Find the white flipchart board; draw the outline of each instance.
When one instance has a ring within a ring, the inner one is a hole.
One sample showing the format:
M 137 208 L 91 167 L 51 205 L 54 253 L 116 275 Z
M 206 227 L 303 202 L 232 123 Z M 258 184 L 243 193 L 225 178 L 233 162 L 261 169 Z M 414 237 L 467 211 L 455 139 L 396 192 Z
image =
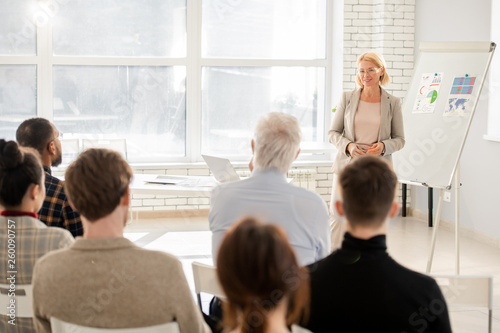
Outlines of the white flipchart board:
M 450 188 L 463 148 L 495 47 L 495 43 L 489 42 L 422 42 L 420 46 L 420 53 L 410 87 L 405 98 L 402 110 L 405 128 L 405 135 L 406 143 L 404 148 L 393 155 L 394 167 L 399 179 L 402 183 L 423 185 L 438 188 Z M 422 86 L 425 76 L 430 74 L 440 78 L 439 91 L 432 96 L 432 90 Z M 427 99 L 418 94 L 422 91 L 431 91 Z M 464 86 L 456 84 L 462 79 Z M 427 113 L 421 111 L 425 109 Z

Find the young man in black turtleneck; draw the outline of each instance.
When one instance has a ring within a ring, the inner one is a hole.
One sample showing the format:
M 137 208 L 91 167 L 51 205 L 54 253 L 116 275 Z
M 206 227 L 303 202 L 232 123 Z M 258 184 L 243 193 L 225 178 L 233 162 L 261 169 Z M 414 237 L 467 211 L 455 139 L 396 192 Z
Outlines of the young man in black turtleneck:
M 446 333 L 451 331 L 447 307 L 443 296 L 436 282 L 430 277 L 405 268 L 393 260 L 387 252 L 386 241 L 386 231 L 387 221 L 398 213 L 398 204 L 394 201 L 397 179 L 389 164 L 379 158 L 368 156 L 355 159 L 340 174 L 338 183 L 340 198 L 334 203 L 339 215 L 346 218 L 346 232 L 341 248 L 322 260 L 309 266 L 311 289 L 311 304 L 308 324 L 302 324 L 315 333 L 328 332 L 382 332 L 386 333 L 433 332 Z

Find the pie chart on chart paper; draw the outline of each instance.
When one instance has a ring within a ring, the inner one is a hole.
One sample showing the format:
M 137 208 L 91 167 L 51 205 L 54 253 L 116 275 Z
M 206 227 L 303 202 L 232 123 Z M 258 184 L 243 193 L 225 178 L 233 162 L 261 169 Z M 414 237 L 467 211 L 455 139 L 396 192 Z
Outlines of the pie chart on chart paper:
M 438 95 L 436 90 L 433 90 L 429 92 L 426 97 L 426 102 L 430 104 L 434 103 L 437 98 L 437 94 Z

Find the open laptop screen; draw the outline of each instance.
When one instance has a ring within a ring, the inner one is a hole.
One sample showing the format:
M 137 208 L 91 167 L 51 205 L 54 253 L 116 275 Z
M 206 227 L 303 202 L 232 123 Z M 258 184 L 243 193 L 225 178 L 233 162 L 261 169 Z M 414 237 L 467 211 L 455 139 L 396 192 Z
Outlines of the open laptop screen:
M 213 174 L 215 179 L 220 183 L 229 182 L 240 180 L 239 176 L 236 172 L 233 166 L 229 160 L 225 158 L 223 158 L 207 155 L 201 155 L 205 161 L 209 168 Z

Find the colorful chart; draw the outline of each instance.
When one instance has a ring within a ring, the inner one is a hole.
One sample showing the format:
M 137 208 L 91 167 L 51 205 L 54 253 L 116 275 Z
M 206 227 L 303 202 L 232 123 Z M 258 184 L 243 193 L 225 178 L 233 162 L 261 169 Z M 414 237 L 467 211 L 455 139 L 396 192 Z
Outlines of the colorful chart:
M 447 116 L 462 115 L 470 109 L 472 105 L 471 99 L 476 77 L 472 77 L 467 75 L 462 77 L 454 77 L 453 82 L 450 92 L 447 105 L 446 104 L 444 115 Z
M 434 113 L 435 103 L 438 97 L 439 91 L 443 77 L 443 73 L 426 73 L 422 75 L 414 106 L 413 109 L 413 113 Z
M 474 84 L 476 77 L 456 77 L 453 82 L 453 86 L 464 85 L 474 85 Z
M 433 90 L 427 94 L 426 102 L 430 104 L 435 102 L 436 98 L 437 100 L 437 95 L 438 95 L 436 90 Z

